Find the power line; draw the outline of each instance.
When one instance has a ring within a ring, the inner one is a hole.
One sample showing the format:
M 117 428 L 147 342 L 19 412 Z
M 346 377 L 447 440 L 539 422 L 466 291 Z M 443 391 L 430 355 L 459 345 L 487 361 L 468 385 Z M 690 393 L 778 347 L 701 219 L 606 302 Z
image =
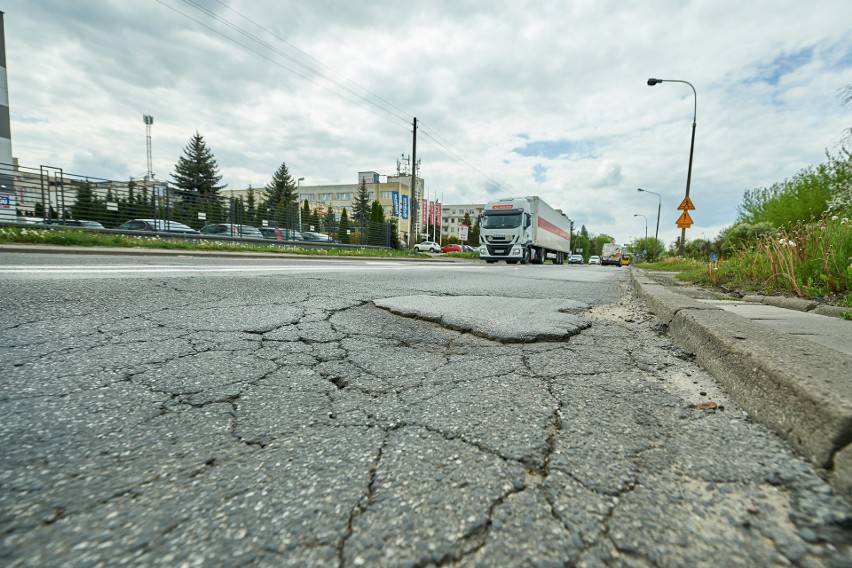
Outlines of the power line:
M 167 4 L 162 0 L 156 0 L 159 4 L 194 22 L 227 40 L 284 69 L 308 81 L 312 81 L 315 78 L 308 76 L 301 72 L 278 61 L 227 35 L 199 20 Z M 351 103 L 366 109 L 373 114 L 387 120 L 393 124 L 398 125 L 397 123 L 392 121 L 386 116 L 377 113 L 361 104 L 357 100 L 353 100 L 340 93 L 336 92 L 324 85 L 317 83 L 319 87 Z M 321 75 L 317 74 L 318 77 L 329 80 Z M 408 119 L 404 119 L 406 123 Z
M 358 99 L 354 100 L 342 93 L 320 83 L 316 83 L 326 91 L 339 97 L 397 125 L 398 123 L 366 106 L 361 101 L 410 126 L 409 119 L 404 116 L 405 112 L 388 101 L 352 80 L 344 78 L 346 82 L 368 95 L 361 94 L 317 68 L 321 67 L 334 74 L 334 70 L 328 66 L 256 22 L 218 0 L 214 1 L 247 22 L 256 27 L 300 54 L 316 65 L 312 66 L 281 50 L 248 31 L 233 23 L 193 0 L 180 0 L 185 4 L 199 11 L 237 33 L 277 55 L 286 59 L 309 73 L 307 75 L 253 48 L 160 0 L 155 0 L 160 4 L 231 42 L 306 80 L 322 79 Z M 449 157 L 461 162 L 498 188 L 502 188 L 506 185 L 492 178 L 470 162 L 444 138 L 430 129 L 425 129 L 421 127 L 421 132 Z M 381 102 L 377 103 L 369 96 Z

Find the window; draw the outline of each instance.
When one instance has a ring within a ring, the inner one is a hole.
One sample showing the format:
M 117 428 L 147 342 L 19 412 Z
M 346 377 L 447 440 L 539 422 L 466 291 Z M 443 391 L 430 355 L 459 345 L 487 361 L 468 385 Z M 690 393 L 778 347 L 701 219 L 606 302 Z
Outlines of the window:
M 354 195 L 350 192 L 339 192 L 341 193 L 337 193 L 336 198 L 338 200 L 352 200 L 353 196 Z
M 326 193 L 318 193 L 317 196 L 317 201 L 324 202 L 333 200 L 333 196 L 334 194 L 330 192 Z
M 383 191 L 381 192 L 380 193 L 380 198 L 383 199 L 392 199 L 392 192 L 390 191 Z

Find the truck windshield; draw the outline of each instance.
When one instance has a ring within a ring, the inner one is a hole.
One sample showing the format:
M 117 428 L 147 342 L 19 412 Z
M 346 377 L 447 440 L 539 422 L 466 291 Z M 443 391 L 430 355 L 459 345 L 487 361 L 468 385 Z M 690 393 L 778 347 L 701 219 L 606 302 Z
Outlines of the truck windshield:
M 482 218 L 482 222 L 481 227 L 487 229 L 510 229 L 520 227 L 522 219 L 522 213 L 508 214 L 493 214 L 485 213 Z

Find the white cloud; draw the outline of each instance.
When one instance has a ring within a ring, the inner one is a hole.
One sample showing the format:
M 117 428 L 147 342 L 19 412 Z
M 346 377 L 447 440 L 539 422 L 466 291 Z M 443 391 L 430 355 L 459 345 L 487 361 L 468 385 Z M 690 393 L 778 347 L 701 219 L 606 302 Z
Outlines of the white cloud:
M 685 187 L 694 99 L 690 87 L 670 82 L 648 88 L 648 76 L 689 80 L 697 89 L 697 121 L 691 194 L 697 206 L 689 235 L 701 236 L 733 222 L 742 191 L 779 181 L 822 159 L 852 121 L 836 92 L 852 81 L 852 34 L 845 0 L 720 2 L 518 2 L 447 1 L 430 3 L 239 0 L 203 3 L 244 33 L 177 0 L 129 2 L 118 0 L 7 0 L 4 6 L 14 155 L 26 166 L 50 164 L 97 177 L 134 176 L 146 171 L 143 113 L 153 115 L 154 171 L 165 178 L 196 129 L 206 138 L 229 187 L 263 186 L 282 161 L 307 184 L 351 182 L 360 169 L 394 174 L 396 157 L 411 152 L 411 118 L 419 118 L 418 156 L 427 185 L 447 202 L 480 202 L 509 193 L 537 193 L 596 233 L 608 233 L 623 241 L 637 233 L 635 213 L 656 220 L 656 200 L 635 191 L 640 186 L 663 194 L 660 237 L 672 242 L 679 232 L 674 225 Z M 467 163 L 454 158 L 442 145 L 459 152 Z

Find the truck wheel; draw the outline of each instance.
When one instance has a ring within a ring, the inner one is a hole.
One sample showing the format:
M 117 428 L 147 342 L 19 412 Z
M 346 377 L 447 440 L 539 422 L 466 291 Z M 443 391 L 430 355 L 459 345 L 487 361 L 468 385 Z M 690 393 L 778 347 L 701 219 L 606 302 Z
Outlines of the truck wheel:
M 530 259 L 530 250 L 528 247 L 524 249 L 522 258 L 520 262 L 521 264 L 525 264 L 529 263 Z
M 485 262 L 489 264 L 492 264 L 497 262 L 496 260 L 492 259 L 485 259 Z

